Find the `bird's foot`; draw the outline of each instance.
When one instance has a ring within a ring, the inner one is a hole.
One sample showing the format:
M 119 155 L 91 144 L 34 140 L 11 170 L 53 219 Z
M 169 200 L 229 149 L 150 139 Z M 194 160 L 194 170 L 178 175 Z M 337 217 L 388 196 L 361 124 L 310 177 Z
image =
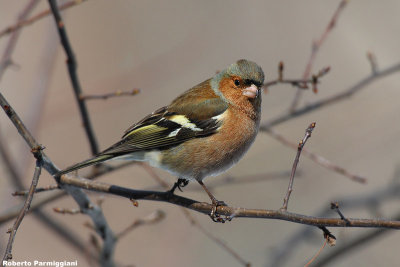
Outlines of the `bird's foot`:
M 184 187 L 188 185 L 189 181 L 189 180 L 182 178 L 178 178 L 177 182 L 175 182 L 173 186 L 168 192 L 169 194 L 173 195 L 177 187 L 179 190 L 179 191 L 183 192 L 182 189 Z
M 224 223 L 227 221 L 231 221 L 232 218 L 229 216 L 221 216 L 221 215 L 217 213 L 217 208 L 220 206 L 227 206 L 227 204 L 225 202 L 221 201 L 216 200 L 212 201 L 212 209 L 209 215 L 211 219 L 215 222 L 220 223 Z

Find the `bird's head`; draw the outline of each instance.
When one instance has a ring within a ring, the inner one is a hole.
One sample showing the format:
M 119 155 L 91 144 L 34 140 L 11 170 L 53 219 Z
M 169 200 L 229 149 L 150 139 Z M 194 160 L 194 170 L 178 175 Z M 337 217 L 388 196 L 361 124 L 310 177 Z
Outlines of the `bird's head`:
M 234 105 L 240 105 L 249 101 L 255 104 L 261 103 L 261 96 L 260 91 L 264 81 L 264 73 L 260 66 L 253 62 L 243 59 L 241 59 L 216 75 L 212 78 L 211 83 L 213 90 L 228 102 Z

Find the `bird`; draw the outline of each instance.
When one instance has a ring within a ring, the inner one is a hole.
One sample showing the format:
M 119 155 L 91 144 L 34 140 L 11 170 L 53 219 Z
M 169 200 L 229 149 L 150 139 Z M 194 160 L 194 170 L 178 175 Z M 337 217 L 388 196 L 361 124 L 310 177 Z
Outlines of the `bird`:
M 172 188 L 171 192 L 188 184 L 189 181 L 197 181 L 208 195 L 211 200 L 213 208 L 209 215 L 216 221 L 219 216 L 216 212 L 217 206 L 226 205 L 223 201 L 218 201 L 202 181 L 207 177 L 215 176 L 225 171 L 237 163 L 244 155 L 254 141 L 258 133 L 261 115 L 261 89 L 264 82 L 264 73 L 261 67 L 252 61 L 241 59 L 230 65 L 225 69 L 217 73 L 211 78 L 204 81 L 188 90 L 179 96 L 168 105 L 158 109 L 127 129 L 119 141 L 92 158 L 71 166 L 57 173 L 58 177 L 64 174 L 92 165 L 98 164 L 113 159 L 123 159 L 148 162 L 152 166 L 165 170 L 179 178 Z

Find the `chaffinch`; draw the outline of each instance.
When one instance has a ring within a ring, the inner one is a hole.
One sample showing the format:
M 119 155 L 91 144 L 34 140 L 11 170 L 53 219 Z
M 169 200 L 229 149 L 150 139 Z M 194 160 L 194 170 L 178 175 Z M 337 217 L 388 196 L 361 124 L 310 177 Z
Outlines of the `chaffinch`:
M 216 207 L 224 204 L 216 199 L 202 182 L 205 177 L 214 176 L 230 168 L 243 156 L 255 139 L 259 128 L 261 105 L 261 98 L 260 89 L 264 81 L 264 74 L 261 68 L 256 63 L 242 59 L 231 65 L 211 78 L 190 89 L 174 100 L 170 105 L 160 108 L 129 128 L 118 142 L 94 157 L 65 169 L 56 175 L 61 175 L 84 167 L 100 163 L 111 159 L 122 158 L 140 161 L 147 161 L 151 165 L 168 171 L 179 178 L 171 190 L 173 192 L 176 187 L 184 186 L 191 180 L 195 180 L 202 186 L 209 196 L 213 204 L 213 213 L 215 214 Z

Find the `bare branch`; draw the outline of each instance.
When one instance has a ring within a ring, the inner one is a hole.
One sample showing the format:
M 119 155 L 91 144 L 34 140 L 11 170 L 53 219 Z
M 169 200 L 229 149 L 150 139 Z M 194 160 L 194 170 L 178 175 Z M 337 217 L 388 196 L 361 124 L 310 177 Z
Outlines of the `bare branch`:
M 78 204 L 81 210 L 91 218 L 96 227 L 97 233 L 103 238 L 104 242 L 103 249 L 100 260 L 102 263 L 111 265 L 113 262 L 113 253 L 115 246 L 115 240 L 114 235 L 105 218 L 100 208 L 92 203 L 86 194 L 81 189 L 64 185 L 61 185 L 61 188 L 71 195 Z M 22 121 L 1 93 L 0 94 L 0 104 L 5 112 L 27 144 L 31 147 L 33 153 L 35 148 L 41 147 L 27 129 Z M 59 170 L 47 156 L 42 151 L 43 166 L 51 175 L 55 175 Z
M 140 226 L 144 225 L 148 225 L 157 223 L 161 221 L 165 218 L 166 215 L 165 212 L 161 211 L 162 210 L 158 210 L 141 219 L 137 219 L 130 225 L 125 229 L 121 231 L 122 232 L 116 234 L 116 239 L 119 239 L 125 236 L 130 232 Z
M 316 123 L 314 122 L 310 124 L 306 130 L 305 136 L 303 138 L 299 143 L 297 153 L 294 161 L 290 178 L 288 187 L 285 198 L 284 199 L 283 205 L 281 209 L 282 210 L 286 211 L 291 193 L 293 190 L 293 186 L 294 178 L 299 160 L 302 150 L 305 144 L 310 137 L 312 132 L 315 127 Z
M 23 27 L 30 25 L 39 20 L 51 14 L 51 10 L 47 9 L 27 19 L 20 20 L 16 23 L 13 25 L 9 26 L 4 29 L 0 31 L 0 38 L 12 33 L 18 30 Z M 59 6 L 59 10 L 63 10 L 80 4 L 86 0 L 74 0 L 65 3 Z
M 3 262 L 12 259 L 12 248 L 15 236 L 18 229 L 24 217 L 28 211 L 30 207 L 33 197 L 41 172 L 43 164 L 43 163 L 40 152 L 37 153 L 37 158 L 36 165 L 34 173 L 28 195 L 23 207 L 20 212 L 13 226 L 10 230 L 10 236 L 7 245 L 5 253 L 3 258 Z
M 381 219 L 361 219 L 347 218 L 349 223 L 337 218 L 315 217 L 293 213 L 283 210 L 252 209 L 226 206 L 217 206 L 217 212 L 221 215 L 236 218 L 244 217 L 249 218 L 254 218 L 275 219 L 288 221 L 296 223 L 314 226 L 337 227 L 356 227 L 383 228 L 400 229 L 400 221 L 387 220 Z M 159 201 L 169 203 L 187 208 L 207 215 L 211 212 L 213 205 L 207 203 L 201 202 L 165 192 L 138 190 L 118 186 L 67 175 L 62 175 L 60 178 L 60 184 L 69 185 L 88 190 L 101 192 L 116 195 L 130 199 Z
M 314 41 L 312 45 L 311 54 L 306 66 L 305 70 L 303 74 L 303 79 L 307 80 L 310 76 L 311 70 L 319 50 L 336 24 L 339 16 L 345 7 L 349 0 L 342 0 L 333 15 L 325 30 L 322 34 L 318 40 Z M 289 108 L 289 113 L 291 113 L 295 111 L 297 107 L 300 100 L 302 94 L 301 90 L 297 90 L 292 102 Z
M 303 148 L 303 150 L 302 154 L 307 157 L 314 161 L 316 163 L 328 169 L 338 173 L 344 176 L 349 178 L 354 181 L 361 183 L 366 183 L 367 181 L 368 180 L 364 177 L 352 173 L 343 167 L 340 166 L 321 156 L 310 151 L 305 148 Z M 294 149 L 298 149 L 298 145 L 292 142 L 271 128 L 266 128 L 265 131 L 267 133 L 272 137 L 274 138 L 283 144 L 290 147 Z
M 375 54 L 374 54 L 370 51 L 368 51 L 367 54 L 367 58 L 370 64 L 372 73 L 375 74 L 378 72 L 378 67 L 377 60 Z
M 49 191 L 57 189 L 61 189 L 60 188 L 57 183 L 56 185 L 51 185 L 44 187 L 35 189 L 35 193 L 37 193 Z M 29 193 L 29 191 L 17 191 L 12 194 L 14 196 L 27 196 Z
M 110 93 L 99 95 L 80 95 L 80 100 L 97 100 L 101 99 L 102 100 L 106 100 L 109 98 L 113 97 L 128 96 L 132 96 L 136 95 L 140 93 L 140 90 L 135 88 L 136 89 L 134 89 L 127 91 L 123 91 L 119 90 L 112 93 Z
M 391 232 L 390 229 L 373 229 L 364 234 L 361 235 L 346 242 L 341 246 L 339 246 L 334 250 L 330 253 L 319 259 L 313 266 L 318 267 L 326 266 L 330 263 L 335 260 L 339 257 L 352 252 L 360 247 L 365 246 L 380 237 Z M 400 219 L 400 216 L 397 216 L 397 219 Z
M 295 87 L 299 89 L 309 89 L 308 84 L 311 84 L 313 87 L 314 92 L 316 87 L 316 86 L 319 82 L 319 78 L 323 77 L 325 75 L 330 71 L 330 67 L 326 67 L 322 69 L 316 74 L 312 75 L 312 78 L 306 79 L 283 79 L 283 67 L 284 65 L 282 61 L 281 61 L 278 66 L 278 78 L 274 80 L 265 82 L 263 86 L 265 92 L 271 86 L 279 84 L 290 84 Z
M 53 208 L 53 211 L 60 214 L 68 214 L 70 215 L 81 214 L 84 212 L 80 209 L 70 209 L 55 207 L 57 208 Z
M 307 263 L 304 267 L 309 267 L 315 260 L 320 254 L 325 247 L 327 243 L 327 239 L 326 238 L 323 244 L 316 254 L 314 255 L 312 259 L 308 262 Z
M 347 99 L 351 96 L 367 86 L 371 83 L 377 80 L 399 71 L 400 71 L 400 62 L 376 73 L 373 73 L 362 79 L 356 83 L 352 86 L 342 92 L 326 98 L 307 105 L 301 108 L 297 109 L 291 113 L 282 114 L 271 120 L 264 123 L 260 126 L 260 131 L 265 131 L 269 128 L 289 120 L 306 114 L 310 112 L 318 109 L 335 103 L 342 100 Z
M 14 31 L 9 40 L 6 46 L 5 51 L 0 61 L 0 81 L 7 67 L 12 64 L 12 61 L 11 56 L 17 43 L 19 37 L 20 31 Z M 39 3 L 39 0 L 30 0 L 19 15 L 17 19 L 17 23 L 20 21 L 25 20 L 26 18 L 37 4 Z
M 68 69 L 72 85 L 78 105 L 83 123 L 85 131 L 89 141 L 92 154 L 94 155 L 99 153 L 99 150 L 96 138 L 94 133 L 85 101 L 80 99 L 82 92 L 77 72 L 77 64 L 75 56 L 69 41 L 67 33 L 55 0 L 49 0 L 50 6 L 55 19 L 56 24 L 62 45 L 65 51 L 67 57 L 67 61 Z

